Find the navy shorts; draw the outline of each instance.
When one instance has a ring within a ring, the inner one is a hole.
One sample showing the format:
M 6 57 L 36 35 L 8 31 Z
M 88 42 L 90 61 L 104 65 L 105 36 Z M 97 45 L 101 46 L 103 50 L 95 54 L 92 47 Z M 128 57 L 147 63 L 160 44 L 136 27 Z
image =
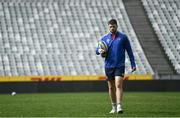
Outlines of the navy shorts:
M 105 68 L 105 73 L 107 78 L 106 79 L 107 81 L 111 80 L 115 80 L 115 76 L 119 76 L 124 77 L 125 67 L 123 66 L 119 68 Z

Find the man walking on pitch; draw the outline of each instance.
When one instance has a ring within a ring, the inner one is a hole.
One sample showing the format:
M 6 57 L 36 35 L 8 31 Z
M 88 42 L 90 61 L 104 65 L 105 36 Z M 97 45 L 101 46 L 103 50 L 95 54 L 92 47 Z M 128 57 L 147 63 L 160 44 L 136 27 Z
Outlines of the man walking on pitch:
M 111 100 L 112 106 L 112 111 L 111 109 L 110 113 L 123 113 L 122 105 L 123 91 L 123 79 L 125 71 L 125 52 L 126 50 L 130 59 L 131 64 L 132 72 L 136 70 L 136 66 L 133 53 L 132 50 L 128 37 L 124 34 L 118 31 L 117 30 L 118 27 L 117 22 L 115 19 L 111 19 L 108 23 L 109 30 L 110 32 L 103 36 L 100 40 L 100 41 L 105 43 L 107 47 L 107 51 L 106 51 L 98 46 L 96 49 L 96 54 L 99 55 L 99 54 L 104 55 L 104 53 L 106 53 L 105 60 L 105 74 L 106 74 L 109 91 L 109 95 Z

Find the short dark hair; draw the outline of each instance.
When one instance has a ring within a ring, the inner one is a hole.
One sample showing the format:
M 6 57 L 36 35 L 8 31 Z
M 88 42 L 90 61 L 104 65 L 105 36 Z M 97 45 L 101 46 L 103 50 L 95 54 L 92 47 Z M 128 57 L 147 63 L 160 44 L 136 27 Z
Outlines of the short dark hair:
M 108 25 L 110 24 L 113 25 L 111 24 L 116 24 L 117 26 L 117 22 L 116 19 L 112 19 L 108 21 Z

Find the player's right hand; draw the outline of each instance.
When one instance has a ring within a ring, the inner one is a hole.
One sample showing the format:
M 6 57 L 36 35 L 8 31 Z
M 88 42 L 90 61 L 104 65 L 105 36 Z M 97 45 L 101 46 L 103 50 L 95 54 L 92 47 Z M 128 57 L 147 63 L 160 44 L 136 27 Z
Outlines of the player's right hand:
M 101 55 L 102 54 L 106 51 L 100 48 L 98 50 L 98 51 Z

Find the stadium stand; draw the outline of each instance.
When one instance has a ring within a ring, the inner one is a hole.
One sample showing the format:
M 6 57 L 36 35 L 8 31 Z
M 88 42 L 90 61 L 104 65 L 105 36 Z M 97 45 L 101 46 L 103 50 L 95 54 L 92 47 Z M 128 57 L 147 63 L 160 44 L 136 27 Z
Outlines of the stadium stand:
M 156 33 L 166 53 L 174 67 L 178 74 L 180 74 L 180 33 L 179 35 L 180 29 L 180 4 L 179 0 L 142 0 L 142 2 L 144 6 L 149 18 Z
M 107 25 L 107 21 L 111 18 L 117 18 L 120 32 L 121 31 L 128 34 L 134 52 L 138 70 L 137 69 L 136 74 L 154 74 L 152 69 L 144 54 L 144 53 L 135 33 L 130 22 L 122 1 L 120 0 L 30 0 L 0 0 L 0 17 L 1 21 L 0 42 L 0 76 L 17 76 L 40 75 L 100 75 L 104 74 L 103 66 L 104 62 L 102 58 L 96 56 L 95 51 L 99 37 L 108 32 Z M 131 64 L 126 61 L 128 67 L 127 72 Z
M 153 69 L 157 76 L 158 75 L 169 75 L 176 74 L 175 70 L 167 56 L 164 51 L 163 47 L 162 47 L 154 30 L 146 13 L 141 1 L 139 0 L 123 0 L 125 7 L 131 23 L 135 31 L 139 41 L 148 60 Z

